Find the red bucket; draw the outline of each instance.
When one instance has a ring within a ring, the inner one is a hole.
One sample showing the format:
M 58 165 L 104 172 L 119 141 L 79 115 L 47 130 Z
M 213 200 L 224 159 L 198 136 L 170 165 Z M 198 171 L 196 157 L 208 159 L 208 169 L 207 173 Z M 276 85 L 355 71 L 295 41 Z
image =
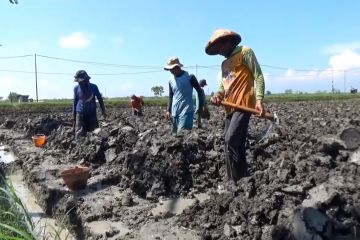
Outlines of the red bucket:
M 78 190 L 86 188 L 87 184 L 87 181 L 90 177 L 90 167 L 77 166 L 76 167 L 65 170 L 60 173 L 60 175 L 63 179 L 67 187 L 71 190 Z
M 44 147 L 46 143 L 46 136 L 43 134 L 37 134 L 33 136 L 32 135 L 32 140 L 35 146 L 38 147 Z

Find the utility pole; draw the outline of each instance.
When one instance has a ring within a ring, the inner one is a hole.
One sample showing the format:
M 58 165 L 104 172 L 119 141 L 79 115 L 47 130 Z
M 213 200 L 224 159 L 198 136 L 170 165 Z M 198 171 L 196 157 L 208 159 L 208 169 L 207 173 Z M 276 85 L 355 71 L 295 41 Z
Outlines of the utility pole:
M 35 56 L 35 76 L 36 90 L 36 102 L 38 102 L 38 91 L 37 76 L 37 64 L 36 53 Z

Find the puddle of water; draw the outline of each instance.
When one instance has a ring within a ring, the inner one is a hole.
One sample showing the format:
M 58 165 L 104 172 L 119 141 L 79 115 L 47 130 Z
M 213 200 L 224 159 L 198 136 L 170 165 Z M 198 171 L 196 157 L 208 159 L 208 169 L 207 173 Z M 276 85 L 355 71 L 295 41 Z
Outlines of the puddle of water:
M 7 146 L 0 146 L 0 162 L 4 162 L 6 164 L 10 163 L 16 160 L 16 159 L 14 155 Z
M 57 225 L 55 220 L 47 216 L 36 202 L 36 200 L 34 196 L 26 186 L 22 179 L 22 175 L 11 175 L 7 177 L 12 183 L 18 196 L 26 207 L 32 219 L 35 224 L 36 232 L 42 233 L 42 235 L 49 236 L 51 239 L 51 236 L 55 236 L 55 231 L 59 231 L 59 227 Z M 60 232 L 60 239 L 72 240 L 73 238 L 66 229 Z
M 198 240 L 200 239 L 197 235 L 195 231 L 181 227 L 174 226 L 174 223 L 161 221 L 160 222 L 148 223 L 144 225 L 141 227 L 139 235 L 137 239 L 143 240 L 154 239 L 179 240 Z
M 191 206 L 195 203 L 196 199 L 202 202 L 203 202 L 211 197 L 209 195 L 205 193 L 200 193 L 202 194 L 197 194 L 194 199 L 183 198 L 179 198 L 167 200 L 161 202 L 156 205 L 158 206 L 153 209 L 152 210 L 152 214 L 156 216 L 159 215 L 166 213 L 170 213 L 176 215 L 178 215 L 182 213 L 184 209 L 185 209 Z
M 109 233 L 113 233 L 115 234 L 111 237 L 106 238 L 110 240 L 113 239 L 117 239 L 122 237 L 131 232 L 122 222 L 101 221 L 94 221 L 92 222 L 86 224 L 86 225 L 94 235 L 101 235 L 106 236 L 108 232 Z

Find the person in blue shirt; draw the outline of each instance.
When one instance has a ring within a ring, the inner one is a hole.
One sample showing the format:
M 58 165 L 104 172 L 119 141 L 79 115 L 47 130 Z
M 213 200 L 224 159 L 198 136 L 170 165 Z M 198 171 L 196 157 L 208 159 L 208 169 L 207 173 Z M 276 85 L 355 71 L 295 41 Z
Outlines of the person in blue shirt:
M 193 87 L 197 91 L 199 102 L 199 115 L 203 114 L 204 108 L 204 98 L 202 94 L 201 88 L 195 76 L 181 69 L 182 65 L 177 57 L 174 57 L 169 59 L 164 69 L 171 72 L 172 76 L 169 82 L 169 97 L 166 118 L 171 119 L 172 123 L 172 133 L 179 133 L 183 129 L 191 130 L 193 126 L 194 113 L 193 94 Z
M 101 111 L 103 116 L 106 116 L 105 108 L 103 100 L 98 88 L 95 84 L 89 82 L 90 77 L 85 70 L 78 70 L 74 76 L 75 80 L 74 81 L 79 83 L 74 88 L 73 114 L 73 125 L 76 136 L 85 135 L 86 132 L 93 131 L 94 129 L 99 127 L 96 111 L 96 102 L 95 97 L 97 98 L 100 105 Z

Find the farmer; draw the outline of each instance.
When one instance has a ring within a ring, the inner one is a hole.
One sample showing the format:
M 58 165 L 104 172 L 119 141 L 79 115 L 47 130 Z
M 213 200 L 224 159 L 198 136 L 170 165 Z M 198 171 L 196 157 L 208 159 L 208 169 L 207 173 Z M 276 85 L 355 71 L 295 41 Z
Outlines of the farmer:
M 222 78 L 219 92 L 213 95 L 210 101 L 215 105 L 219 106 L 223 100 L 228 102 L 258 110 L 261 116 L 264 114 L 263 98 L 264 96 L 264 78 L 260 67 L 253 51 L 248 47 L 238 45 L 241 41 L 240 35 L 230 30 L 222 29 L 217 29 L 213 34 L 205 48 L 205 52 L 209 55 L 221 55 L 226 58 L 222 63 Z M 249 113 L 239 111 L 229 107 L 225 107 L 226 116 L 225 121 L 225 158 L 228 177 L 236 183 L 239 179 L 248 175 L 248 166 L 246 160 L 246 151 L 245 146 L 250 116 Z M 256 86 L 256 92 L 254 89 L 254 81 Z
M 195 114 L 196 113 L 198 114 L 197 118 L 197 122 L 198 128 L 202 128 L 201 119 L 203 118 L 208 120 L 210 117 L 210 115 L 207 106 L 205 93 L 203 88 L 207 85 L 207 83 L 205 79 L 203 79 L 199 81 L 199 84 L 201 88 L 201 95 L 203 96 L 204 102 L 204 110 L 202 116 L 199 115 L 199 103 L 197 95 L 196 94 L 196 99 L 197 101 Z
M 130 105 L 132 108 L 132 112 L 134 116 L 142 116 L 142 107 L 144 106 L 144 102 L 142 97 L 137 97 L 136 95 L 132 95 L 130 101 Z
M 100 104 L 101 111 L 103 116 L 106 116 L 104 103 L 101 95 L 97 86 L 89 82 L 90 77 L 88 76 L 87 72 L 83 70 L 76 71 L 74 82 L 78 82 L 78 85 L 74 87 L 73 115 L 73 126 L 76 136 L 85 135 L 89 131 L 93 131 L 94 129 L 99 127 L 96 112 L 96 105 L 95 96 Z
M 193 126 L 194 113 L 193 96 L 193 87 L 197 91 L 199 102 L 199 114 L 202 115 L 204 108 L 204 97 L 201 93 L 201 88 L 195 76 L 181 69 L 183 66 L 177 57 L 174 57 L 169 59 L 164 69 L 171 72 L 172 76 L 169 82 L 169 97 L 166 118 L 172 120 L 172 133 L 179 133 L 183 129 L 191 130 Z

